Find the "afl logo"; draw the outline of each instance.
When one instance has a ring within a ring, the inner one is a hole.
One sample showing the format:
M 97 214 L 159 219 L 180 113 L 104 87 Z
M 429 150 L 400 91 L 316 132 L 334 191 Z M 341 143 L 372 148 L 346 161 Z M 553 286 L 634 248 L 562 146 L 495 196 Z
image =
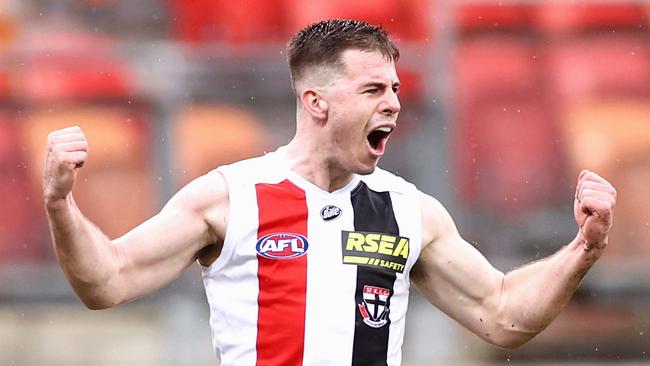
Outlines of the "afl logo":
M 301 235 L 292 233 L 273 233 L 264 236 L 257 241 L 256 248 L 258 254 L 264 257 L 274 259 L 287 259 L 299 257 L 307 253 L 308 247 L 308 243 L 307 238 Z
M 337 218 L 341 215 L 342 211 L 339 207 L 331 205 L 326 205 L 328 206 L 323 207 L 320 213 L 321 216 L 324 221 L 329 221 L 333 220 Z

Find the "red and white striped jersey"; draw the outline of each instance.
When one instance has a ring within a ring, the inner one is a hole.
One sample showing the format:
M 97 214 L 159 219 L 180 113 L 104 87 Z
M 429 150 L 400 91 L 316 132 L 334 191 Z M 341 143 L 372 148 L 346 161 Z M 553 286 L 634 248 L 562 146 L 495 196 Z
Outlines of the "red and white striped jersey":
M 211 266 L 203 268 L 203 278 L 210 309 L 210 321 L 214 346 L 222 366 L 262 365 L 267 366 L 310 365 L 399 365 L 409 293 L 409 272 L 419 256 L 421 245 L 421 219 L 419 195 L 415 186 L 396 176 L 380 169 L 367 176 L 357 176 L 346 186 L 334 192 L 326 192 L 291 171 L 279 150 L 267 155 L 218 168 L 225 178 L 229 188 L 230 210 L 227 231 L 221 255 Z

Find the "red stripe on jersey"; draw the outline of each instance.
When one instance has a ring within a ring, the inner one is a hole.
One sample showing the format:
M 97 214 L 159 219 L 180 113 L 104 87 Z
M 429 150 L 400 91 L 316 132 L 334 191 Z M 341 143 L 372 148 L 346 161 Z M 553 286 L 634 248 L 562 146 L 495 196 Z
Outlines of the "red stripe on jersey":
M 258 254 L 258 275 L 259 287 L 258 304 L 257 365 L 271 366 L 302 365 L 304 348 L 305 317 L 307 268 L 307 255 L 289 259 L 269 258 Z M 258 239 L 270 234 L 277 233 L 299 234 L 307 238 L 307 223 L 308 213 L 304 191 L 287 180 L 277 184 L 257 184 L 256 188 L 259 216 Z

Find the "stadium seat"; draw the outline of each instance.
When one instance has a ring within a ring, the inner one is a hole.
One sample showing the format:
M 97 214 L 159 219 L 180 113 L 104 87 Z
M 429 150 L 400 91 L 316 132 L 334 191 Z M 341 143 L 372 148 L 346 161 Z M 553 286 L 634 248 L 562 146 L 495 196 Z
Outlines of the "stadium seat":
M 593 37 L 585 37 L 579 40 L 563 42 L 547 49 L 546 59 L 547 65 L 547 77 L 557 102 L 564 106 L 596 97 L 619 96 L 623 95 L 632 97 L 647 95 L 650 91 L 650 46 L 645 37 L 629 35 L 608 35 Z
M 264 41 L 284 41 L 285 28 L 283 0 L 250 0 L 238 1 L 216 0 L 207 0 L 189 1 L 175 0 L 170 2 L 170 9 L 175 16 L 173 27 L 177 38 L 184 41 L 193 43 L 206 42 L 224 41 L 234 45 L 245 43 L 254 43 Z
M 414 102 L 425 96 L 424 81 L 423 81 L 427 76 L 422 75 L 422 71 L 404 63 L 397 63 L 396 66 L 397 72 L 400 82 L 399 97 L 402 102 L 406 101 L 410 102 Z
M 127 63 L 115 53 L 111 39 L 85 33 L 61 32 L 62 33 L 44 34 L 39 33 L 26 35 L 21 41 L 27 45 L 20 50 L 24 66 L 16 69 L 15 76 L 16 82 L 11 84 L 15 89 L 14 93 L 17 97 L 34 102 L 44 102 L 74 100 L 90 100 L 128 97 L 134 94 L 134 77 Z
M 270 137 L 257 118 L 249 112 L 233 106 L 200 104 L 195 104 L 187 107 L 179 113 L 173 126 L 173 135 L 176 142 L 173 155 L 177 158 L 174 162 L 174 171 L 177 183 L 179 187 L 221 165 L 263 154 L 270 143 Z
M 461 31 L 492 30 L 522 29 L 530 26 L 530 21 L 535 9 L 531 5 L 523 4 L 516 4 L 510 3 L 506 4 L 496 3 L 473 3 L 471 4 L 459 4 L 455 6 L 455 18 L 456 24 Z
M 641 31 L 645 28 L 647 30 L 649 16 L 645 6 L 640 3 L 613 3 L 580 3 L 544 2 L 539 5 L 539 9 L 535 14 L 533 21 L 538 29 L 550 34 L 567 34 L 583 33 L 587 31 L 606 31 L 628 29 Z
M 29 174 L 19 134 L 18 125 L 9 112 L 3 111 L 0 115 L 0 199 L 1 204 L 0 215 L 0 264 L 40 261 L 47 257 L 47 239 L 48 235 L 42 219 L 42 211 L 40 190 L 33 189 L 28 178 Z
M 529 92 L 540 88 L 540 73 L 541 65 L 537 56 L 537 51 L 533 44 L 524 39 L 499 36 L 485 36 L 464 41 L 459 46 L 454 63 L 454 78 L 456 85 L 457 98 L 460 103 L 471 103 L 476 96 L 488 95 L 495 91 L 504 90 L 515 92 Z
M 455 112 L 456 120 L 453 126 L 453 155 L 461 201 L 470 206 L 497 212 L 505 218 L 516 218 L 527 209 L 542 208 L 554 204 L 557 192 L 546 189 L 557 181 L 562 170 L 557 163 L 560 152 L 555 142 L 557 133 L 552 111 L 544 94 L 544 85 L 541 81 L 541 72 L 534 49 L 529 43 L 502 37 L 483 37 L 462 43 L 455 66 Z
M 73 193 L 76 201 L 84 213 L 110 237 L 114 237 L 125 232 L 153 214 L 156 208 L 157 190 L 156 180 L 153 175 L 147 123 L 144 117 L 135 112 L 115 107 L 83 105 L 36 109 L 26 113 L 22 126 L 22 131 L 27 148 L 30 171 L 34 184 L 39 185 L 43 161 L 46 136 L 53 130 L 77 124 L 82 128 L 89 141 L 89 160 L 80 171 Z
M 10 98 L 10 88 L 9 84 L 10 76 L 9 72 L 4 66 L 0 64 L 0 100 L 4 99 L 5 100 Z
M 487 98 L 460 112 L 453 148 L 456 167 L 459 177 L 461 200 L 472 207 L 500 214 L 503 218 L 512 219 L 520 218 L 522 214 L 546 207 L 552 207 L 561 192 L 549 190 L 559 179 L 562 169 L 558 162 L 561 152 L 557 144 L 557 131 L 546 105 L 535 95 L 521 95 L 506 93 Z
M 13 42 L 18 32 L 20 27 L 18 14 L 16 14 L 16 9 L 12 6 L 5 3 L 0 3 L 0 50 L 2 50 Z
M 590 169 L 610 180 L 619 192 L 616 210 L 616 218 L 610 240 L 614 245 L 609 246 L 606 261 L 623 261 L 643 258 L 650 261 L 650 214 L 647 209 L 650 205 L 650 195 L 648 195 L 648 181 L 650 181 L 650 99 L 616 99 L 611 98 L 597 98 L 577 104 L 566 111 L 562 126 L 562 140 L 568 154 L 570 174 L 576 175 L 583 169 Z

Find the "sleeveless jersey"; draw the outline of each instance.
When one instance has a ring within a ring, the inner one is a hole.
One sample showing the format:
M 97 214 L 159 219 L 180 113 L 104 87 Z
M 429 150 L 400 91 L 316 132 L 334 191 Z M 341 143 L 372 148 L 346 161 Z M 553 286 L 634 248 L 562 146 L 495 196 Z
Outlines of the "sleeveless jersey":
M 409 273 L 419 255 L 421 246 L 421 212 L 418 192 L 415 186 L 396 176 L 378 168 L 368 176 L 356 176 L 345 187 L 333 192 L 324 191 L 293 172 L 279 151 L 218 168 L 228 184 L 230 207 L 228 226 L 221 255 L 210 267 L 203 267 L 202 274 L 210 311 L 210 322 L 214 347 L 222 366 L 262 365 L 267 366 L 321 365 L 399 365 L 409 293 Z

